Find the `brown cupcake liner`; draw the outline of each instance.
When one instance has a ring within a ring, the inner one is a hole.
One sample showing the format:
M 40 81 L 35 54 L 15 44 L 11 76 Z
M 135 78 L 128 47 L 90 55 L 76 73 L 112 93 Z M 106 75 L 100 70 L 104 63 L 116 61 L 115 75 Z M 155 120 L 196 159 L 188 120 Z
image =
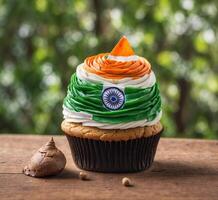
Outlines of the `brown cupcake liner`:
M 90 171 L 107 172 L 135 172 L 144 170 L 149 168 L 153 162 L 160 137 L 161 132 L 157 134 L 149 137 L 145 137 L 124 141 L 105 141 L 83 138 L 72 136 L 66 134 L 70 147 L 73 159 L 74 159 L 75 163 L 79 168 Z

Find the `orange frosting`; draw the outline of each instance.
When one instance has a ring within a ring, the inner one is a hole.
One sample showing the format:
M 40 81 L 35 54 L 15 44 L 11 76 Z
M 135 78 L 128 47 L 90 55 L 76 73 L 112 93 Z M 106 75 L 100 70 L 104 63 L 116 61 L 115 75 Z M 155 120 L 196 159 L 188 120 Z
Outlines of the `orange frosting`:
M 110 55 L 117 56 L 131 56 L 135 54 L 126 37 L 124 36 L 123 36 L 116 45 L 111 52 Z
M 108 55 L 117 56 L 130 56 L 134 55 L 134 52 L 131 47 L 126 37 L 122 37 L 118 43 L 113 49 L 110 53 L 104 53 L 93 56 L 86 58 L 84 64 L 85 62 L 84 69 L 88 72 L 93 73 L 102 77 L 109 79 L 119 79 L 126 78 L 131 77 L 129 78 L 137 79 L 151 72 L 151 66 L 150 64 L 146 59 L 142 57 L 138 57 L 138 60 L 134 61 L 124 61 L 126 62 L 111 60 L 107 59 Z

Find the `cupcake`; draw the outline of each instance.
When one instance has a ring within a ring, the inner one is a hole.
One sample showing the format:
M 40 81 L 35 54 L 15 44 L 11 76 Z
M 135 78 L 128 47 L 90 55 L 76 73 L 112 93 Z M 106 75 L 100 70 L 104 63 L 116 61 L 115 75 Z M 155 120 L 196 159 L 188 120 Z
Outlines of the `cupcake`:
M 67 94 L 64 100 L 63 107 L 63 114 L 64 118 L 61 127 L 67 137 L 74 161 L 79 168 L 86 170 L 105 172 L 134 172 L 144 170 L 150 167 L 154 159 L 157 147 L 163 127 L 160 121 L 162 113 L 161 108 L 161 100 L 159 90 L 154 73 L 149 62 L 144 58 L 136 55 L 130 45 L 126 37 L 122 37 L 110 53 L 103 53 L 86 58 L 84 62 L 77 67 L 76 72 L 72 76 L 68 88 Z

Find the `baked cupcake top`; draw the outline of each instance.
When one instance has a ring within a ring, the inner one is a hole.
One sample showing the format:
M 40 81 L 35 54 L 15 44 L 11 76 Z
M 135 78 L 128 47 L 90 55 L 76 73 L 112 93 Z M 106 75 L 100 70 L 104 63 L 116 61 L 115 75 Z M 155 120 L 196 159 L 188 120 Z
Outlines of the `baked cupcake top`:
M 72 76 L 68 88 L 67 96 L 64 98 L 63 111 L 64 119 L 70 122 L 82 123 L 83 126 L 90 126 L 97 127 L 101 129 L 124 129 L 155 125 L 160 119 L 162 114 L 161 107 L 161 100 L 159 91 L 155 76 L 150 64 L 145 58 L 136 55 L 130 45 L 126 37 L 122 37 L 120 40 L 110 53 L 103 53 L 86 58 L 84 62 L 77 67 L 76 72 Z

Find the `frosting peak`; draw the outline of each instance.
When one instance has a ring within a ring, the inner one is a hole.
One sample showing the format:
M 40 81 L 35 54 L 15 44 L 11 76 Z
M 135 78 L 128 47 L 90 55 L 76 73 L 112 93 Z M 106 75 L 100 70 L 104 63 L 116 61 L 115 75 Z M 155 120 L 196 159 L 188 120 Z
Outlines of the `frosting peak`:
M 133 56 L 135 54 L 130 44 L 125 36 L 123 36 L 112 50 L 110 53 L 110 55 L 115 56 Z

